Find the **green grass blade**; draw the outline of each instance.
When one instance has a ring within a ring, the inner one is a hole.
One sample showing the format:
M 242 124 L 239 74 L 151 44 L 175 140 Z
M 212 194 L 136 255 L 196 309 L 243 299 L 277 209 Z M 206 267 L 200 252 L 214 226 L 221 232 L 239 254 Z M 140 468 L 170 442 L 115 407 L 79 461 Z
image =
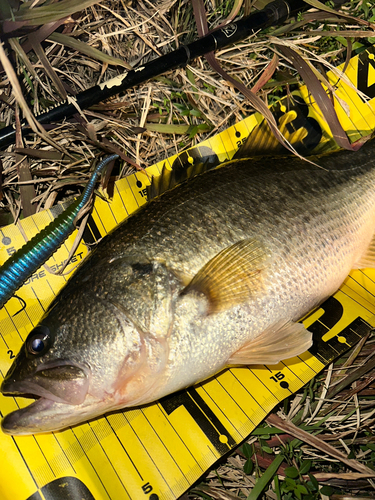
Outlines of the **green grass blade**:
M 82 0 L 81 2 L 77 2 L 77 0 L 60 0 L 62 1 L 48 5 L 44 5 L 40 7 L 30 8 L 30 2 L 27 2 L 21 5 L 19 11 L 14 13 L 14 21 L 24 21 L 26 25 L 40 25 L 57 21 L 63 18 L 85 9 L 98 2 L 95 0 Z
M 261 495 L 264 490 L 267 486 L 272 480 L 283 461 L 284 457 L 283 455 L 279 454 L 261 477 L 259 479 L 252 490 L 250 494 L 247 498 L 247 500 L 257 500 Z

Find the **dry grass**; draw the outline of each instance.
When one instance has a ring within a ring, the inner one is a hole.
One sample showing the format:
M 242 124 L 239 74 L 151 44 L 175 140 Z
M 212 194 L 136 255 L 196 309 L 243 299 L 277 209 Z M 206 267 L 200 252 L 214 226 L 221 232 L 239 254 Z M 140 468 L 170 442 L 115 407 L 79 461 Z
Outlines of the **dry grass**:
M 0 193 L 0 226 L 55 204 L 81 191 L 92 159 L 106 151 L 106 140 L 116 145 L 140 168 L 150 165 L 199 142 L 237 122 L 254 110 L 244 97 L 222 78 L 202 58 L 184 69 L 178 69 L 87 110 L 78 110 L 74 119 L 46 127 L 46 131 L 22 139 L 19 133 L 16 146 L 11 146 L 1 155 L 2 163 Z M 304 428 L 320 442 L 320 449 L 308 442 L 302 442 L 292 426 L 277 432 L 275 419 L 263 424 L 248 441 L 248 445 L 239 449 L 189 494 L 189 498 L 247 498 L 258 479 L 277 456 L 281 457 L 280 467 L 264 494 L 264 498 L 283 499 L 348 498 L 375 498 L 375 483 L 361 472 L 353 479 L 353 470 L 330 453 L 327 443 L 359 463 L 373 468 L 375 457 L 375 400 L 374 367 L 363 373 L 354 370 L 373 359 L 374 340 L 368 339 L 356 356 L 341 358 L 300 392 L 290 397 L 275 411 L 279 418 Z M 17 122 L 19 115 L 30 116 L 42 112 L 65 98 L 122 72 L 124 63 L 133 65 L 150 60 L 196 38 L 196 33 L 191 3 L 183 0 L 148 1 L 105 0 L 99 4 L 94 1 L 83 11 L 66 10 L 61 17 L 41 26 L 21 25 L 19 15 L 14 15 L 18 24 L 8 24 L 2 59 L 3 68 L 9 60 L 10 69 L 1 73 L 0 122 L 4 125 Z M 345 39 L 332 36 L 341 29 L 345 37 L 357 30 L 359 39 L 355 40 L 354 49 L 370 43 L 364 36 L 373 32 L 349 19 L 341 26 L 342 19 L 336 18 L 323 22 L 327 15 L 308 14 L 293 27 L 272 30 L 216 53 L 217 58 L 229 73 L 252 88 L 275 54 L 270 35 L 297 45 L 306 58 L 314 59 L 316 64 L 340 64 L 346 57 Z M 286 60 L 281 57 L 277 71 L 258 94 L 267 103 L 272 103 L 291 89 L 299 77 Z M 234 4 L 211 0 L 206 6 L 210 28 L 219 25 L 229 14 Z M 370 19 L 375 13 L 365 7 L 367 2 L 354 1 L 343 7 L 347 13 L 356 17 Z M 127 175 L 135 166 L 125 165 L 116 175 Z M 86 45 L 62 45 L 69 37 Z M 264 3 L 244 2 L 241 10 L 248 10 L 251 5 Z M 338 393 L 332 391 L 343 380 Z M 47 2 L 39 1 L 36 6 L 47 6 Z M 66 36 L 53 35 L 56 30 Z M 30 4 L 23 4 L 26 13 Z M 341 369 L 348 358 L 348 367 Z
M 76 193 L 77 189 L 85 180 L 88 166 L 94 157 L 105 151 L 104 141 L 109 141 L 120 148 L 137 165 L 143 167 L 153 164 L 226 128 L 251 112 L 253 108 L 239 92 L 212 70 L 203 58 L 184 69 L 178 69 L 128 91 L 108 102 L 99 104 L 88 110 L 78 110 L 75 118 L 64 123 L 46 126 L 46 132 L 23 139 L 19 136 L 17 145 L 23 155 L 15 156 L 15 147 L 10 147 L 3 158 L 1 193 L 1 223 L 12 222 L 15 216 L 22 216 L 48 207 L 64 197 Z M 65 10 L 63 19 L 41 26 L 18 28 L 15 34 L 32 29 L 26 36 L 8 38 L 4 45 L 3 66 L 6 62 L 12 71 L 2 72 L 1 81 L 0 123 L 7 125 L 14 123 L 20 107 L 33 125 L 32 113 L 37 114 L 60 102 L 68 95 L 72 95 L 122 72 L 124 63 L 142 63 L 168 52 L 197 37 L 191 3 L 180 1 L 151 2 L 144 0 L 134 3 L 108 0 L 71 16 Z M 261 35 L 218 52 L 217 58 L 231 75 L 250 87 L 254 86 L 274 55 L 274 48 L 267 35 Z M 298 25 L 298 34 L 284 34 L 281 39 L 296 42 L 302 51 L 318 54 L 321 62 L 342 62 L 345 46 L 336 41 L 332 42 L 315 34 L 299 33 L 302 28 Z M 277 74 L 258 93 L 265 102 L 273 102 L 296 82 L 295 73 L 285 59 L 280 59 Z M 213 28 L 225 20 L 232 5 L 212 2 L 207 5 L 209 27 Z M 62 35 L 86 46 L 85 53 L 60 44 Z M 318 21 L 308 28 L 332 30 L 337 28 L 338 19 L 323 25 Z M 350 23 L 345 25 L 345 30 L 363 32 L 363 27 Z M 101 60 L 87 54 L 92 49 L 102 52 Z M 32 185 L 27 194 L 20 192 L 20 185 Z M 18 163 L 23 160 L 25 176 L 21 176 Z M 54 36 L 53 30 L 63 33 Z M 109 62 L 104 55 L 112 56 Z M 121 174 L 128 172 L 126 166 Z

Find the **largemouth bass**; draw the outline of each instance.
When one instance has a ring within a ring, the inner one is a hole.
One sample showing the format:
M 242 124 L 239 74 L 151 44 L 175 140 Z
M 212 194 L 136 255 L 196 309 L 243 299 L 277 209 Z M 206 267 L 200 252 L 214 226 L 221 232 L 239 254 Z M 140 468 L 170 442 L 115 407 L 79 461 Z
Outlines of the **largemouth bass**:
M 272 364 L 304 352 L 311 344 L 311 334 L 297 321 L 337 290 L 352 268 L 372 266 L 374 261 L 375 203 L 375 142 L 369 140 L 358 153 L 340 152 L 314 159 L 321 168 L 293 157 L 242 159 L 228 162 L 220 168 L 194 178 L 157 198 L 105 238 L 62 291 L 38 326 L 31 331 L 0 387 L 3 394 L 39 396 L 35 402 L 6 416 L 2 423 L 3 431 L 10 434 L 28 434 L 62 429 L 113 410 L 145 404 L 210 377 L 231 365 Z

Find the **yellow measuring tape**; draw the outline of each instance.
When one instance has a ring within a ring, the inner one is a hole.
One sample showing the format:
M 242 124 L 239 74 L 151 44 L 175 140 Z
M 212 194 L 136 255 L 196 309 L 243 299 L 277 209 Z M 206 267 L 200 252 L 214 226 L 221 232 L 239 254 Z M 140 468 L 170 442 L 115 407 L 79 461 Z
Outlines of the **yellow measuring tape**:
M 210 381 L 173 395 L 145 408 L 113 413 L 64 431 L 33 436 L 10 437 L 0 432 L 0 449 L 2 453 L 0 472 L 0 497 L 4 500 L 54 500 L 72 498 L 91 500 L 145 499 L 149 500 L 174 499 L 181 495 L 220 457 L 243 441 L 275 405 L 307 383 L 331 361 L 365 335 L 375 323 L 375 270 L 357 270 L 352 272 L 338 292 L 303 322 L 314 335 L 314 346 L 302 355 L 272 366 L 243 367 L 227 370 Z M 0 371 L 3 378 L 28 333 L 38 322 L 67 278 L 48 273 L 42 266 L 0 311 Z M 353 83 L 348 85 L 334 73 L 329 73 L 330 83 L 338 89 L 335 106 L 341 122 L 353 142 L 375 129 L 375 49 L 369 49 L 351 60 L 345 76 Z M 277 144 L 266 130 L 260 115 L 255 114 L 200 145 L 147 169 L 149 175 L 159 175 L 163 164 L 188 166 L 200 161 L 209 161 L 216 164 L 232 157 L 250 134 L 256 149 L 277 149 Z M 332 148 L 333 144 L 324 118 L 311 100 L 307 88 L 303 87 L 290 98 L 282 100 L 274 108 L 281 128 L 292 141 L 301 143 L 306 150 L 316 152 Z M 115 227 L 146 201 L 147 176 L 140 172 L 116 182 L 114 198 L 108 201 L 97 199 L 84 236 L 85 243 L 92 243 Z M 14 251 L 24 244 L 24 237 L 18 226 L 11 225 L 0 230 L 0 263 L 4 262 Z M 37 214 L 18 223 L 29 238 L 46 226 L 61 208 L 54 208 Z M 66 259 L 75 236 L 74 233 L 47 263 L 54 270 L 59 270 Z M 30 403 L 30 399 L 6 397 L 0 395 L 1 416 Z M 81 243 L 67 269 L 82 261 L 87 253 L 87 247 Z M 367 103 L 353 87 L 357 88 L 371 99 Z

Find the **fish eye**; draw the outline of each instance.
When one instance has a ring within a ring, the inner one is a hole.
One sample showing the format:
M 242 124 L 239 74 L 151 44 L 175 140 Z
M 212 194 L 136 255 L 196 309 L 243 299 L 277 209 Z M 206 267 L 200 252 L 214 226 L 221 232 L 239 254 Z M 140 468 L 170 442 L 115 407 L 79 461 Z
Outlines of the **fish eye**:
M 26 341 L 26 348 L 27 354 L 30 354 L 34 356 L 39 356 L 43 354 L 47 351 L 50 346 L 51 341 L 50 331 L 47 326 L 41 325 L 33 329 L 30 333 Z

